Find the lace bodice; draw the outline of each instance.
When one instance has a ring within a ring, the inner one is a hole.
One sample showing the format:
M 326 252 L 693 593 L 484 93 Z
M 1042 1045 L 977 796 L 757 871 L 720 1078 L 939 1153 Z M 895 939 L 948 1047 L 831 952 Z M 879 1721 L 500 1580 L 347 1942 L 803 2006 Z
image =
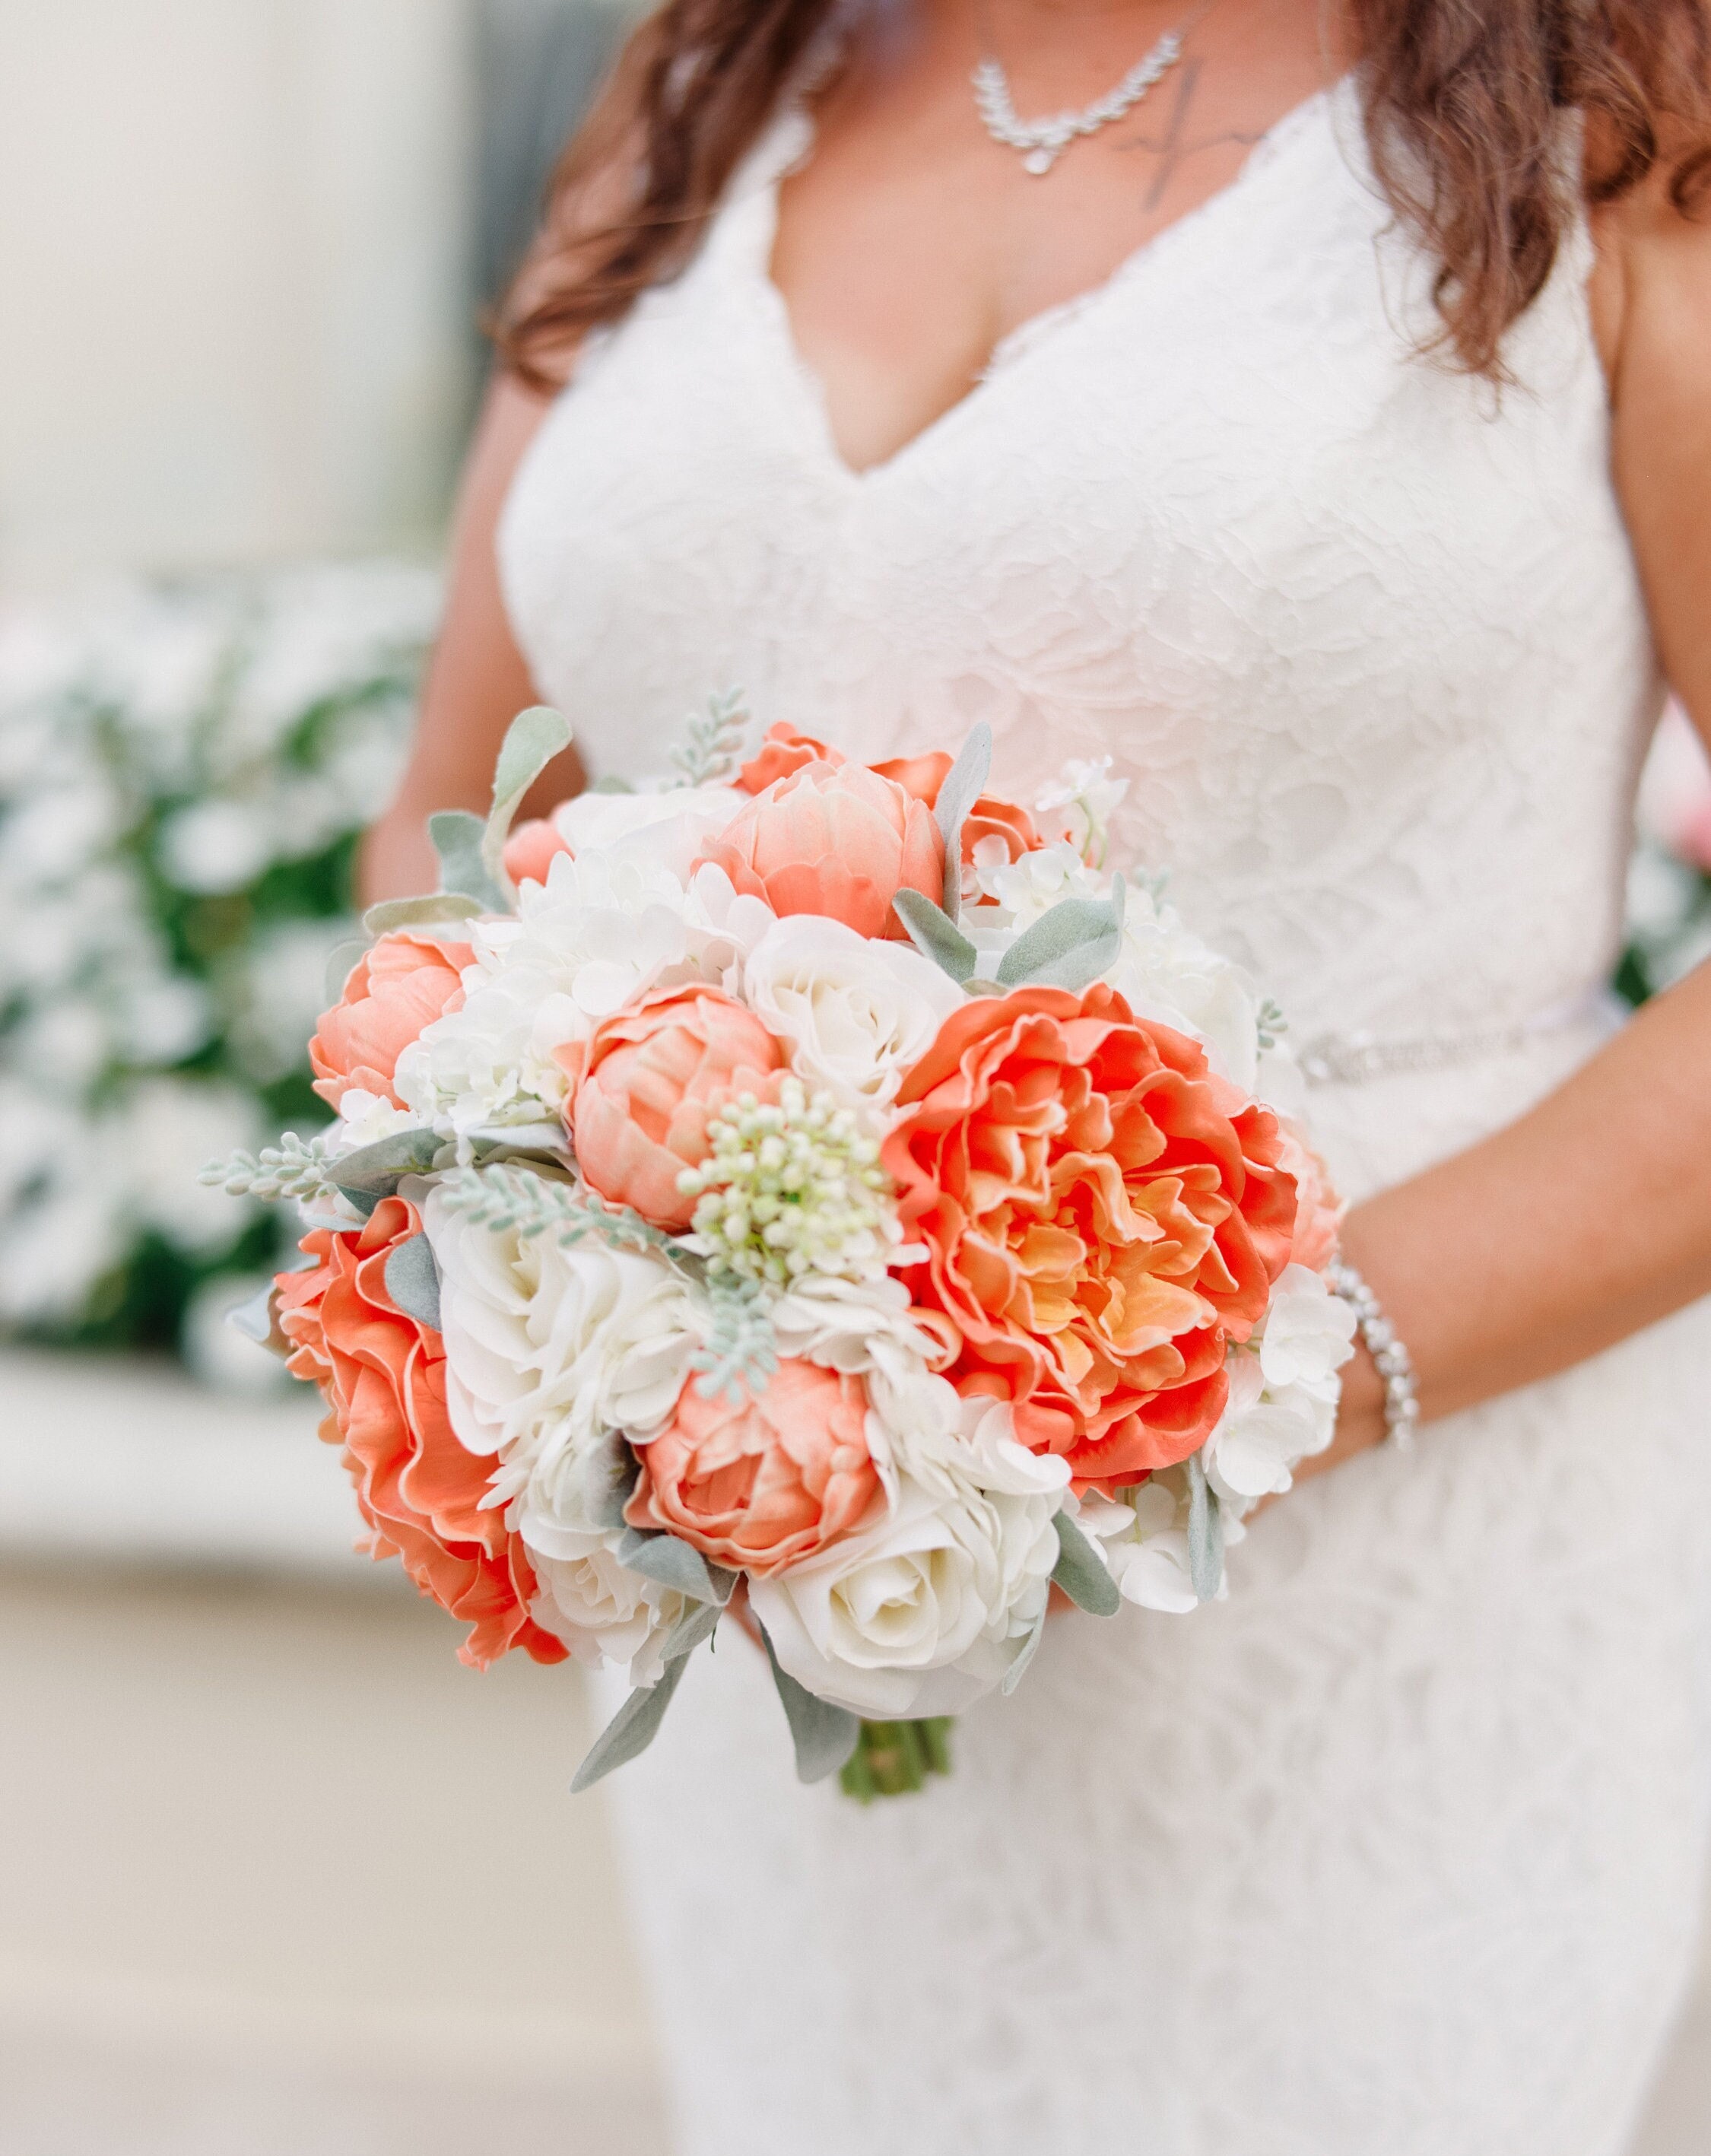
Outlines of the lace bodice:
M 1303 1034 L 1513 1023 L 1606 978 L 1615 952 L 1632 785 L 1658 698 L 1634 566 L 1608 483 L 1606 398 L 1585 315 L 1584 234 L 1514 340 L 1507 392 L 1410 357 L 1408 341 L 1432 326 L 1421 258 L 1397 232 L 1364 165 L 1356 100 L 1342 90 L 1300 109 L 1261 146 L 1238 181 L 1128 260 L 1106 285 L 1012 336 L 968 398 L 883 465 L 858 475 L 843 465 L 768 272 L 778 172 L 804 146 L 800 122 L 787 122 L 748 167 L 703 254 L 590 352 L 524 469 L 503 527 L 505 587 L 539 687 L 571 717 L 598 772 L 640 776 L 712 688 L 740 684 L 762 725 L 784 716 L 873 758 L 956 740 L 978 716 L 994 725 L 996 783 L 1025 800 L 1070 757 L 1110 753 L 1132 783 L 1115 853 L 1166 870 L 1188 918 L 1252 964 Z M 1532 933 L 1493 934 L 1525 908 Z
M 1615 948 L 1632 786 L 1658 686 L 1634 569 L 1607 476 L 1606 403 L 1585 307 L 1584 234 L 1513 337 L 1504 393 L 1416 357 L 1431 275 L 1377 195 L 1349 90 L 1317 99 L 1275 131 L 1236 184 L 1143 250 L 1102 288 L 1012 337 L 969 398 L 875 471 L 845 469 L 768 272 L 778 174 L 804 142 L 788 121 L 749 164 L 694 264 L 592 347 L 522 469 L 501 531 L 505 589 L 540 689 L 570 715 L 597 772 L 656 771 L 684 714 L 724 685 L 866 759 L 943 745 L 989 719 L 1001 788 L 1025 801 L 1069 757 L 1109 754 L 1131 784 L 1113 856 L 1165 870 L 1190 925 L 1246 959 L 1302 1036 L 1478 1037 L 1569 1002 L 1606 977 Z M 1701 1311 L 1584 1366 L 1311 1483 L 1263 1516 L 1232 1559 L 1230 1600 L 1191 1615 L 1055 1624 L 1025 1685 L 967 1717 L 951 1782 L 871 1814 L 790 1782 L 789 1743 L 759 1661 L 735 1638 L 690 1672 L 658 1744 L 612 1784 L 689 2156 L 843 2156 L 890 2146 L 969 2156 L 1617 2156 L 1684 1979 L 1711 1763 L 1703 1681 L 1708 1473 Z M 1344 1189 L 1357 1196 L 1487 1132 L 1529 1105 L 1593 1045 L 1584 1025 L 1427 1070 L 1316 1091 L 1313 1121 Z

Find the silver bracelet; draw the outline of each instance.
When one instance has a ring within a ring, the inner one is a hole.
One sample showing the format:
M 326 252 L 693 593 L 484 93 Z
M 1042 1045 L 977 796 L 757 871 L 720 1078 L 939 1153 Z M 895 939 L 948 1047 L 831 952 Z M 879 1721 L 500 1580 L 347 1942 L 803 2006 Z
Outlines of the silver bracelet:
M 1386 1440 L 1405 1451 L 1411 1447 L 1420 1414 L 1419 1388 L 1411 1358 L 1372 1290 L 1357 1270 L 1339 1258 L 1326 1267 L 1326 1279 L 1333 1293 L 1348 1304 L 1354 1312 L 1360 1335 L 1384 1380 L 1385 1388 L 1384 1414 Z

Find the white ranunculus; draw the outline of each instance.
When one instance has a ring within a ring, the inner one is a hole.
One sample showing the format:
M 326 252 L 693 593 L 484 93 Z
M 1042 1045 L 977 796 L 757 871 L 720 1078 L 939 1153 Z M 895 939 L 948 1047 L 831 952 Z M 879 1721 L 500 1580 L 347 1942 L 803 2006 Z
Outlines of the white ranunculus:
M 495 1499 L 506 1501 L 523 1486 L 534 1460 L 553 1432 L 570 1442 L 609 1430 L 650 1434 L 671 1413 L 698 1341 L 689 1295 L 681 1280 L 661 1258 L 589 1241 L 566 1248 L 548 1234 L 530 1237 L 475 1225 L 449 1206 L 439 1188 L 427 1199 L 424 1221 L 439 1268 L 442 1329 L 446 1346 L 448 1407 L 454 1431 L 469 1450 L 501 1455 L 505 1465 L 492 1483 Z
M 910 945 L 867 940 L 839 921 L 801 914 L 776 921 L 749 954 L 745 970 L 747 998 L 771 1033 L 789 1044 L 792 1067 L 810 1091 L 829 1091 L 840 1106 L 881 1111 L 891 1106 L 910 1068 L 927 1052 L 947 1017 L 964 1000 L 958 985 Z
M 1026 1645 L 1043 1614 L 1059 1552 L 1054 1522 L 1067 1477 L 1061 1461 L 1037 1460 L 994 1426 L 959 1437 L 956 1396 L 943 1381 L 927 1376 L 919 1384 L 950 1397 L 952 1429 L 903 1430 L 876 1411 L 869 1422 L 877 1455 L 888 1447 L 891 1506 L 861 1532 L 769 1580 L 751 1582 L 750 1599 L 784 1668 L 818 1696 L 880 1719 L 958 1712 L 999 1683 Z M 897 1465 L 920 1449 L 928 1455 L 925 1479 Z M 907 1413 L 911 1402 L 894 1395 L 891 1410 Z M 917 1391 L 912 1404 L 926 1405 L 927 1393 Z
M 1357 1319 L 1349 1304 L 1332 1291 L 1323 1276 L 1306 1267 L 1293 1264 L 1286 1267 L 1273 1288 L 1259 1342 L 1259 1359 L 1267 1387 L 1272 1389 L 1301 1385 L 1320 1389 L 1331 1384 L 1353 1353 Z

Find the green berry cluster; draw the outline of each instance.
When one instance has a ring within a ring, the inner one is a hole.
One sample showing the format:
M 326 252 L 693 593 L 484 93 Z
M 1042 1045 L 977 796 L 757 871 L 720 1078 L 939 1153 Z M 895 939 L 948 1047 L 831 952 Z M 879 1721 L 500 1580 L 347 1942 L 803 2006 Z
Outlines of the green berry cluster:
M 866 1280 L 881 1276 L 898 1238 L 888 1180 L 879 1164 L 879 1145 L 864 1132 L 856 1116 L 824 1092 L 809 1097 L 799 1079 L 786 1077 L 775 1106 L 747 1092 L 720 1109 L 708 1122 L 711 1155 L 700 1167 L 685 1170 L 677 1179 L 681 1192 L 698 1200 L 691 1225 L 715 1268 L 782 1287 L 813 1272 Z

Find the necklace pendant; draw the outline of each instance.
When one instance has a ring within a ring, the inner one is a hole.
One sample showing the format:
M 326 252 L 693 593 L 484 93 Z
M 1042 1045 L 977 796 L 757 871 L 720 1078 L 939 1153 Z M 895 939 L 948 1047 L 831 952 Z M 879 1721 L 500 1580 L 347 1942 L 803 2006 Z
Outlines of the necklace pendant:
M 1023 159 L 1023 169 L 1030 174 L 1039 177 L 1049 173 L 1056 161 L 1056 152 L 1043 146 L 1033 149 Z

